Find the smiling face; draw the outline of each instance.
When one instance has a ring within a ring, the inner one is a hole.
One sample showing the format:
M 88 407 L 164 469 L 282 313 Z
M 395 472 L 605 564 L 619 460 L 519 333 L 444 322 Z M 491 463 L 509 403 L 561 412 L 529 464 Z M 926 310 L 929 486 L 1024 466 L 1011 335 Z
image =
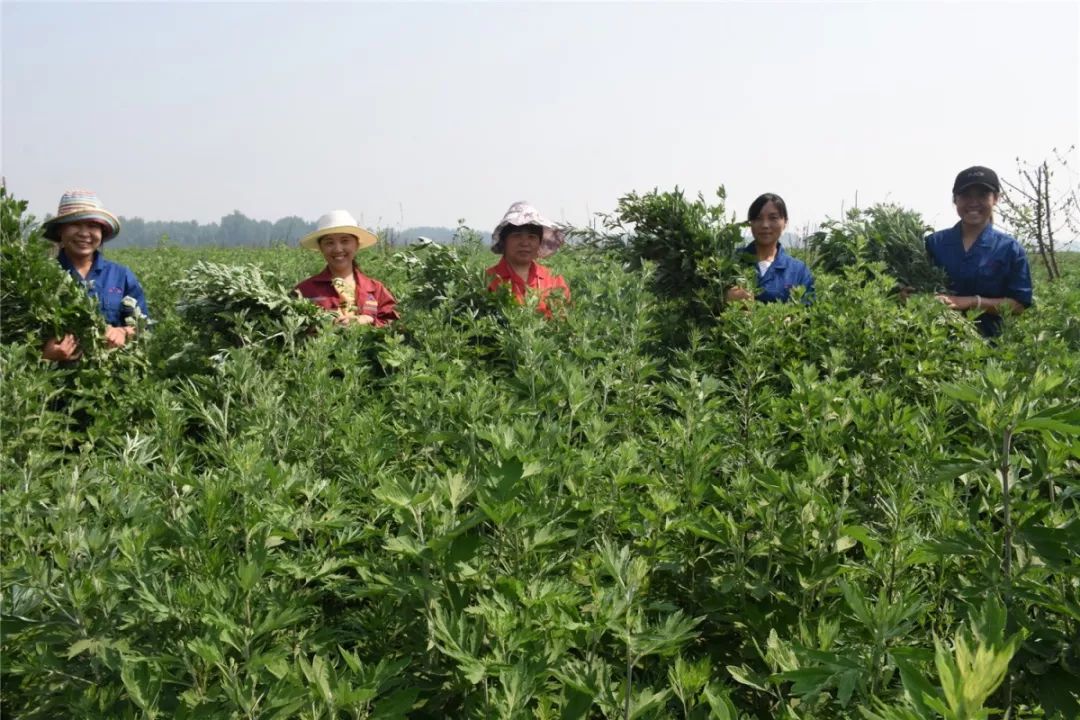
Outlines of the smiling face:
M 331 270 L 339 273 L 351 268 L 358 248 L 358 241 L 355 236 L 345 233 L 337 233 L 322 236 L 319 240 L 319 249 Z
M 786 227 L 786 217 L 774 202 L 770 201 L 765 203 L 757 215 L 750 223 L 751 230 L 755 243 L 759 245 L 768 246 L 776 244 Z
M 954 196 L 954 204 L 962 223 L 966 226 L 973 228 L 982 228 L 992 221 L 992 211 L 998 200 L 998 195 L 986 186 L 976 185 L 967 188 Z
M 538 256 L 542 239 L 542 230 L 529 226 L 513 227 L 506 231 L 503 237 L 503 255 L 512 266 L 524 266 L 536 260 Z
M 101 225 L 92 221 L 78 221 L 63 224 L 58 227 L 59 243 L 66 256 L 74 262 L 90 259 L 102 243 L 103 229 Z

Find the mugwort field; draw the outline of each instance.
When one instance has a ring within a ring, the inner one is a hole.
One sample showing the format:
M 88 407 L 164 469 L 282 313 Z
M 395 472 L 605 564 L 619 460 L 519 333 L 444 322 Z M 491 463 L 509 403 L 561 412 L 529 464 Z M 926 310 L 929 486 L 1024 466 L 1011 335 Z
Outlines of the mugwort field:
M 401 320 L 385 328 L 338 328 L 287 289 L 323 266 L 318 254 L 291 247 L 194 251 L 176 247 L 105 252 L 134 270 L 146 290 L 153 326 L 120 351 L 98 347 L 95 309 L 59 269 L 17 202 L 5 195 L 2 280 L 1 713 L 10 718 L 770 718 L 887 720 L 1080 717 L 1080 261 L 1062 252 L 1062 278 L 1050 283 L 1033 260 L 1036 304 L 989 343 L 962 317 L 920 291 L 903 301 L 895 291 L 906 260 L 926 291 L 934 284 L 914 253 L 874 256 L 905 216 L 883 212 L 836 224 L 829 242 L 802 251 L 818 279 L 812 304 L 724 305 L 721 288 L 743 277 L 731 254 L 742 232 L 722 205 L 655 192 L 624 199 L 619 215 L 545 261 L 572 287 L 573 301 L 551 320 L 486 289 L 482 271 L 495 257 L 463 228 L 459 245 L 367 249 L 358 261 L 397 295 Z M 71 368 L 39 360 L 42 332 L 79 333 L 88 354 Z

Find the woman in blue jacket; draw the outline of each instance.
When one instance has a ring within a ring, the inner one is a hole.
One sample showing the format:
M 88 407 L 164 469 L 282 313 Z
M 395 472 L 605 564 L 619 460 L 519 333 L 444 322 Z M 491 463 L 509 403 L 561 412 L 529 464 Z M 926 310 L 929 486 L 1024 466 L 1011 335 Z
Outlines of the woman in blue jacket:
M 1025 251 L 1016 239 L 993 226 L 993 210 L 1000 196 L 1000 183 L 995 172 L 987 167 L 975 166 L 958 173 L 953 186 L 953 202 L 960 220 L 954 227 L 928 235 L 925 241 L 927 252 L 933 262 L 944 269 L 948 279 L 947 293 L 936 296 L 948 307 L 959 312 L 974 311 L 979 332 L 988 337 L 998 335 L 1002 329 L 1002 314 L 1009 312 L 1019 313 L 1032 304 L 1033 294 L 1030 270 Z
M 57 215 L 44 223 L 44 236 L 58 245 L 58 262 L 75 280 L 83 285 L 90 296 L 96 298 L 106 323 L 105 340 L 107 347 L 122 347 L 136 330 L 127 324 L 127 318 L 137 312 L 143 316 L 148 314 L 144 291 L 130 268 L 106 259 L 100 251 L 102 244 L 116 236 L 120 228 L 119 220 L 103 206 L 95 193 L 87 190 L 69 190 L 62 196 Z M 42 348 L 42 357 L 49 361 L 66 362 L 77 360 L 82 354 L 74 335 L 68 334 L 61 338 L 48 338 Z
M 788 216 L 785 201 L 776 194 L 767 193 L 758 197 L 750 206 L 747 216 L 754 241 L 741 250 L 748 261 L 756 262 L 758 294 L 754 295 L 744 288 L 735 286 L 727 290 L 725 297 L 729 301 L 787 302 L 791 297 L 791 290 L 796 287 L 805 287 L 805 299 L 811 298 L 814 290 L 813 278 L 807 266 L 784 251 L 779 241 L 786 227 Z

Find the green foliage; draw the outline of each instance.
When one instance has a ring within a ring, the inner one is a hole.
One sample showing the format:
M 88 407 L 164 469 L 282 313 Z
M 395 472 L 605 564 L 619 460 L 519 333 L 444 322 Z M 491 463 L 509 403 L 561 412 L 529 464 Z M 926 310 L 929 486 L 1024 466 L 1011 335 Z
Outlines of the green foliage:
M 877 712 L 862 710 L 867 720 L 904 720 L 917 718 L 921 720 L 985 720 L 999 711 L 984 706 L 1005 679 L 1011 660 L 1019 648 L 1024 636 L 1022 631 L 1005 638 L 1007 621 L 1005 607 L 992 597 L 972 619 L 971 627 L 962 629 L 955 637 L 953 650 L 935 638 L 934 662 L 939 678 L 938 688 L 911 661 L 913 653 L 897 654 L 896 662 L 904 686 L 904 704 L 897 707 L 890 707 L 878 701 Z
M 52 243 L 44 239 L 40 228 L 25 212 L 27 202 L 17 200 L 8 193 L 6 187 L 0 187 L 0 224 L 2 231 L 0 242 L 0 306 L 3 310 L 0 325 L 0 343 L 29 342 L 40 345 L 46 339 L 74 334 L 87 360 L 95 358 L 104 350 L 103 336 L 105 325 L 95 301 L 88 297 L 83 287 L 51 257 Z
M 660 313 L 680 317 L 680 323 L 665 340 L 682 345 L 686 338 L 678 335 L 688 327 L 709 325 L 724 305 L 724 291 L 730 286 L 750 282 L 736 256 L 742 242 L 742 224 L 724 219 L 726 191 L 722 187 L 717 190 L 718 203 L 710 206 L 700 194 L 696 200 L 688 200 L 678 188 L 669 192 L 651 191 L 642 195 L 632 192 L 620 198 L 616 211 L 604 219 L 605 233 L 590 235 L 590 245 L 610 251 L 630 269 L 640 270 L 647 264 L 651 266 L 650 287 L 664 303 Z
M 291 249 L 190 251 L 171 247 L 122 254 L 144 285 L 157 321 L 141 367 L 56 369 L 37 362 L 38 347 L 15 341 L 0 346 L 4 454 L 0 464 L 0 645 L 1 714 L 14 717 L 334 718 L 871 718 L 986 717 L 993 707 L 1017 717 L 1074 718 L 1080 709 L 1080 555 L 1079 353 L 1069 322 L 1079 302 L 1075 265 L 991 346 L 961 317 L 925 296 L 898 303 L 883 264 L 859 261 L 819 277 L 816 302 L 709 308 L 686 296 L 660 296 L 652 282 L 664 256 L 626 273 L 621 252 L 567 247 L 549 260 L 575 291 L 567 317 L 553 321 L 483 289 L 489 250 L 433 247 L 359 258 L 400 300 L 404 319 L 382 330 L 321 327 L 316 308 L 287 297 L 293 283 L 319 269 L 318 255 Z M 183 373 L 169 360 L 190 341 L 217 358 Z M 658 362 L 665 316 L 683 341 Z M 727 281 L 692 265 L 710 293 Z M 659 311 L 695 306 L 702 322 Z
M 177 308 L 178 314 L 190 327 L 202 329 L 199 339 L 191 341 L 182 352 L 189 352 L 201 344 L 203 350 L 218 352 L 229 347 L 273 343 L 277 347 L 289 350 L 328 315 L 312 303 L 292 292 L 291 287 L 271 271 L 264 270 L 254 265 L 229 265 L 200 261 L 194 264 L 177 283 L 181 299 Z
M 470 251 L 468 247 L 463 248 L 422 240 L 395 255 L 394 260 L 404 266 L 413 289 L 410 295 L 410 306 L 419 310 L 429 310 L 446 304 L 451 314 L 466 313 L 473 315 L 492 312 L 498 305 L 496 295 L 487 291 L 487 285 L 490 281 L 481 269 L 472 266 L 465 260 Z M 471 254 L 477 253 L 474 247 Z
M 854 208 L 849 210 L 844 220 L 829 220 L 822 224 L 823 229 L 808 238 L 807 243 L 815 270 L 836 273 L 858 262 L 868 263 L 877 262 L 884 264 L 886 272 L 902 286 L 925 292 L 939 292 L 945 289 L 945 277 L 943 271 L 932 264 L 927 255 L 923 239 L 934 229 L 926 225 L 920 214 L 893 204 L 881 203 L 862 209 Z

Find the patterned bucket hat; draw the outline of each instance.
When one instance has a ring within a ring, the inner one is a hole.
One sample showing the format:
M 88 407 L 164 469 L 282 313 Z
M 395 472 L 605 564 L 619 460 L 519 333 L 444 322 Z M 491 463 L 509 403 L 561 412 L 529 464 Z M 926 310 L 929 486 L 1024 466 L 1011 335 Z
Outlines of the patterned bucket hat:
M 61 198 L 56 216 L 46 221 L 43 226 L 45 238 L 59 242 L 59 226 L 80 221 L 93 221 L 102 226 L 102 241 L 108 241 L 120 232 L 119 219 L 105 208 L 94 191 L 75 189 L 66 191 Z
M 494 253 L 501 254 L 504 249 L 501 235 L 506 226 L 514 226 L 535 225 L 543 228 L 543 234 L 538 254 L 540 258 L 548 257 L 558 250 L 565 242 L 565 233 L 555 223 L 546 219 L 532 206 L 526 202 L 521 201 L 513 203 L 505 214 L 502 220 L 495 229 L 492 236 L 493 242 L 491 249 Z

